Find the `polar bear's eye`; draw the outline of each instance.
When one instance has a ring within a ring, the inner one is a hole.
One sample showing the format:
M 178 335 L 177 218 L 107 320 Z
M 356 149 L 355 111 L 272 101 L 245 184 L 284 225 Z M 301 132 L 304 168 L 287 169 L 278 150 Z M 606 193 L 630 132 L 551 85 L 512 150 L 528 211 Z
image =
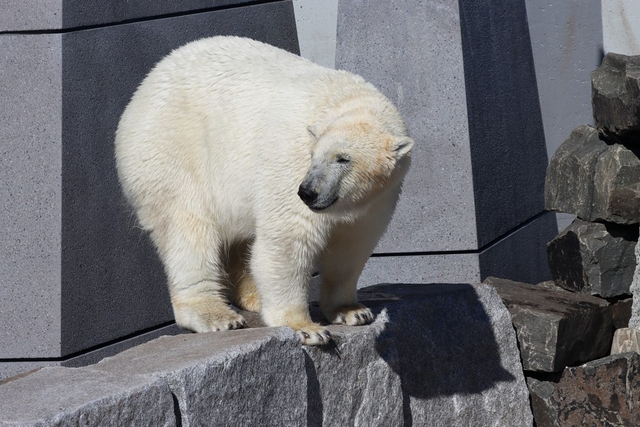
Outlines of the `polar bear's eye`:
M 336 158 L 336 162 L 340 164 L 347 164 L 351 162 L 351 160 L 345 156 L 343 155 L 337 155 Z

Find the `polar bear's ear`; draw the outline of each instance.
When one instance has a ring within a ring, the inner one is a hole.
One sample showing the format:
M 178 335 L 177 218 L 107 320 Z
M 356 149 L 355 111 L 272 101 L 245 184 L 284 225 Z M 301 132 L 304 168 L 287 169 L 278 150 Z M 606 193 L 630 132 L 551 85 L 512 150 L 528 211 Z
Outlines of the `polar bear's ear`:
M 317 123 L 313 125 L 309 125 L 307 128 L 307 130 L 310 136 L 316 141 L 318 140 L 320 128 L 319 130 L 319 124 Z
M 414 144 L 414 140 L 409 137 L 401 137 L 394 141 L 392 148 L 392 152 L 399 158 L 403 157 L 410 152 Z

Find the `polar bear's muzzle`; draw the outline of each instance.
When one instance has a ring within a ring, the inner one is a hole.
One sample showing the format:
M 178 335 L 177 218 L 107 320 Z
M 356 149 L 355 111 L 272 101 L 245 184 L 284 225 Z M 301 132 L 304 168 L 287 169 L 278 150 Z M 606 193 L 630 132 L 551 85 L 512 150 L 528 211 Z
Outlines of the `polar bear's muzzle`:
M 327 209 L 339 199 L 338 195 L 340 184 L 340 175 L 321 167 L 312 167 L 303 181 L 298 190 L 298 195 L 303 202 L 313 211 L 321 211 Z
M 311 187 L 302 183 L 299 188 L 298 195 L 303 202 L 311 209 L 314 211 L 321 211 L 328 208 L 335 203 L 339 198 L 335 195 L 332 197 L 323 197 L 315 190 Z

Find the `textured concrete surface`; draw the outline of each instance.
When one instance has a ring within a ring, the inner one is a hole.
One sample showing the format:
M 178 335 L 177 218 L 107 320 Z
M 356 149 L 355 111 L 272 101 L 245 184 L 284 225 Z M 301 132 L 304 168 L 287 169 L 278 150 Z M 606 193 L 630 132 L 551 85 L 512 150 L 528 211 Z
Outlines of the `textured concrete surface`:
M 528 371 L 549 372 L 557 372 L 568 366 L 602 357 L 609 353 L 613 332 L 611 308 L 606 300 L 590 296 L 566 292 L 557 292 L 544 287 L 515 282 L 496 278 L 489 278 L 484 282 L 495 287 L 511 315 L 512 321 L 517 333 L 523 368 Z
M 441 252 L 479 249 L 543 211 L 543 185 L 547 160 L 524 2 L 488 2 L 444 0 L 433 2 L 414 2 L 397 0 L 385 2 L 339 2 L 336 67 L 359 73 L 378 87 L 396 103 L 417 143 L 414 149 L 414 163 L 405 183 L 402 197 L 388 233 L 378 245 L 377 253 Z
M 593 124 L 591 100 L 590 72 L 600 65 L 602 58 L 602 33 L 601 0 L 573 0 L 561 1 L 525 0 L 539 95 L 548 157 L 550 158 L 574 128 L 582 124 Z
M 640 3 L 634 0 L 602 0 L 602 13 L 603 43 L 605 53 L 613 52 L 628 55 L 640 55 L 640 28 L 637 24 L 640 20 Z
M 0 106 L 0 239 L 2 246 L 0 253 L 0 324 L 6 325 L 0 331 L 0 358 L 39 357 L 52 357 L 60 354 L 61 321 L 60 317 L 61 237 L 61 185 L 62 149 L 60 142 L 62 127 L 62 77 L 61 35 L 1 35 L 0 40 L 0 96 L 3 101 Z
M 379 283 L 474 282 L 479 282 L 489 276 L 498 276 L 515 280 L 534 283 L 547 280 L 551 277 L 548 267 L 546 245 L 557 233 L 555 216 L 546 212 L 510 234 L 501 238 L 479 251 L 471 251 L 447 253 L 406 254 L 375 256 L 369 259 L 357 285 L 361 288 Z
M 101 426 L 175 426 L 174 405 L 169 387 L 163 379 L 133 374 L 127 376 L 87 370 L 56 367 L 43 369 L 28 376 L 0 385 L 0 426 Z
M 0 4 L 0 8 L 3 12 L 0 16 L 0 31 L 25 31 L 66 29 L 80 27 L 111 24 L 118 24 L 124 21 L 183 13 L 256 3 L 256 0 L 185 0 L 178 2 L 167 0 L 159 0 L 151 2 L 140 0 L 118 0 L 106 2 L 98 0 L 24 0 L 18 1 L 2 0 Z
M 598 295 L 605 298 L 622 296 L 630 294 L 630 287 L 636 267 L 636 261 L 634 251 L 638 241 L 638 225 L 620 225 L 609 223 L 588 222 L 576 219 L 573 224 L 553 239 L 548 245 L 549 265 L 555 282 L 560 286 L 568 290 L 593 295 Z
M 295 333 L 287 328 L 259 328 L 203 334 L 190 334 L 156 339 L 85 368 L 47 368 L 28 376 L 0 384 L 0 411 L 0 426 L 18 419 L 25 425 L 62 425 L 55 420 L 97 420 L 100 413 L 103 425 L 162 425 L 175 414 L 182 426 L 207 425 L 271 425 L 310 426 L 333 425 L 376 426 L 403 425 L 441 425 L 466 427 L 470 425 L 531 426 L 532 420 L 527 391 L 510 316 L 494 289 L 489 286 L 453 285 L 380 285 L 360 291 L 360 299 L 374 311 L 376 318 L 373 324 L 361 327 L 329 326 L 334 339 L 333 345 L 322 348 L 302 347 Z

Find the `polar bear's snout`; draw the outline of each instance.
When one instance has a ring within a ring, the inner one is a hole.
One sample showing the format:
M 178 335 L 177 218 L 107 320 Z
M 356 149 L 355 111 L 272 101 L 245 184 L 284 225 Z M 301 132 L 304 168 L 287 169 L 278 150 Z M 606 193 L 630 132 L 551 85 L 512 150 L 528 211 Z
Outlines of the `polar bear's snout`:
M 303 181 L 298 190 L 298 195 L 303 202 L 313 211 L 321 211 L 331 206 L 339 199 L 338 195 L 340 188 L 340 176 L 322 167 L 312 167 Z

